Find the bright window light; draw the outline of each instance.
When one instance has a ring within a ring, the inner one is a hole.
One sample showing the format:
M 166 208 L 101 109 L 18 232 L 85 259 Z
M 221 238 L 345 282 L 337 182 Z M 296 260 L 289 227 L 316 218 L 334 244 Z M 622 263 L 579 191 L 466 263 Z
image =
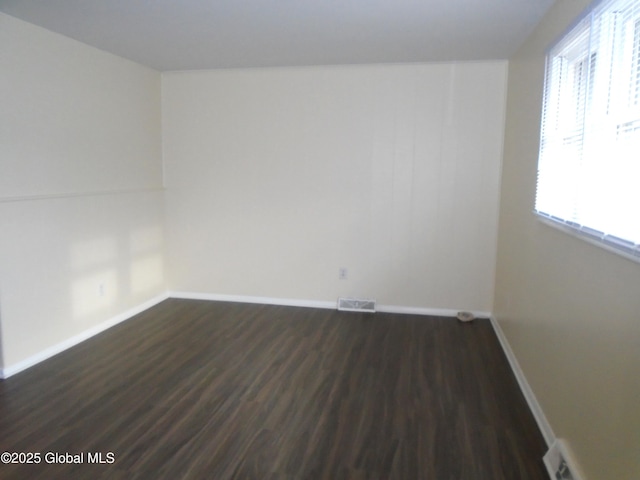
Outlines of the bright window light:
M 596 6 L 548 52 L 544 92 L 536 201 L 535 209 L 539 215 L 601 244 L 614 248 L 640 261 L 640 0 L 605 0 Z

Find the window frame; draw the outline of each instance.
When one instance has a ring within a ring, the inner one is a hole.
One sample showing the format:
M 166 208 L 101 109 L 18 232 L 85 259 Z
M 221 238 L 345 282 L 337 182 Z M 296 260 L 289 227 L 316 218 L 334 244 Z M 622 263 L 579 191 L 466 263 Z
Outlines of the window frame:
M 591 141 L 588 122 L 595 117 L 601 121 L 597 125 L 610 123 L 609 128 L 615 129 L 616 137 L 622 133 L 640 131 L 640 5 L 638 0 L 629 0 L 624 4 L 626 8 L 614 12 L 611 6 L 623 5 L 619 0 L 603 0 L 592 7 L 567 30 L 548 50 L 546 55 L 537 174 L 534 214 L 539 221 L 570 235 L 636 262 L 640 263 L 640 238 L 629 240 L 574 222 L 565 208 L 564 218 L 542 210 L 539 203 L 541 184 L 548 185 L 549 179 L 541 180 L 541 175 L 550 170 L 543 163 L 548 160 L 550 147 L 544 143 L 561 140 L 561 145 L 570 145 L 572 139 L 578 139 L 580 152 L 575 158 L 581 165 L 587 155 L 582 153 L 583 146 Z M 605 87 L 598 91 L 604 76 L 625 78 L 630 83 L 626 98 L 613 90 L 611 79 L 605 80 Z M 592 29 L 601 28 L 605 21 L 614 27 L 605 33 L 611 38 L 600 39 L 595 49 L 590 40 L 585 50 L 582 42 L 592 35 Z M 580 118 L 579 96 L 575 94 L 576 88 L 585 90 L 580 94 L 588 96 L 588 107 L 592 116 Z M 570 89 L 570 101 L 576 106 L 572 109 L 560 107 L 563 93 Z M 583 167 L 576 165 L 566 168 L 570 175 L 580 175 Z M 546 207 L 558 214 L 564 209 L 554 204 L 555 198 Z M 553 176 L 554 181 L 560 181 L 562 186 L 571 187 L 563 176 Z M 550 139 L 545 123 L 550 120 L 555 122 Z M 606 67 L 584 69 L 585 65 L 591 66 L 597 62 L 602 62 Z M 574 128 L 566 128 L 570 123 L 566 118 L 573 116 Z M 550 108 L 558 109 L 550 116 L 546 114 Z M 612 55 L 620 55 L 621 61 L 616 61 Z M 616 44 L 616 50 L 604 48 Z M 543 193 L 541 198 L 549 198 Z

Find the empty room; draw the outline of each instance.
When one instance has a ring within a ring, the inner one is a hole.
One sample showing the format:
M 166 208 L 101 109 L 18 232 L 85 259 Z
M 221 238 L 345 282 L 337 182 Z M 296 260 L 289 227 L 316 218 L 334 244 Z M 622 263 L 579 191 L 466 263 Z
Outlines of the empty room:
M 640 0 L 473 0 L 283 1 L 0 0 L 0 479 L 267 479 L 638 480 L 640 471 Z

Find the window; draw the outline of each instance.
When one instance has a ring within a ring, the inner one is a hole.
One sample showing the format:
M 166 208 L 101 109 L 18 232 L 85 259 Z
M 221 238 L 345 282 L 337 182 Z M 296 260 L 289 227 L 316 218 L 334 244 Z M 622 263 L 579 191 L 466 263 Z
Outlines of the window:
M 640 261 L 640 0 L 606 0 L 598 5 L 551 49 L 547 57 L 535 210 L 539 215 L 603 245 L 614 248 Z

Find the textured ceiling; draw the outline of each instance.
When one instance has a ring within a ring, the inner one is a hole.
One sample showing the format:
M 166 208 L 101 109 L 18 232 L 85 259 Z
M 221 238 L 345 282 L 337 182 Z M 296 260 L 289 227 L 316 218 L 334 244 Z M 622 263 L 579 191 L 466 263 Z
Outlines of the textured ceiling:
M 379 63 L 390 63 L 506 59 L 517 49 L 555 0 L 0 0 L 0 11 L 161 71 L 246 67 Z

